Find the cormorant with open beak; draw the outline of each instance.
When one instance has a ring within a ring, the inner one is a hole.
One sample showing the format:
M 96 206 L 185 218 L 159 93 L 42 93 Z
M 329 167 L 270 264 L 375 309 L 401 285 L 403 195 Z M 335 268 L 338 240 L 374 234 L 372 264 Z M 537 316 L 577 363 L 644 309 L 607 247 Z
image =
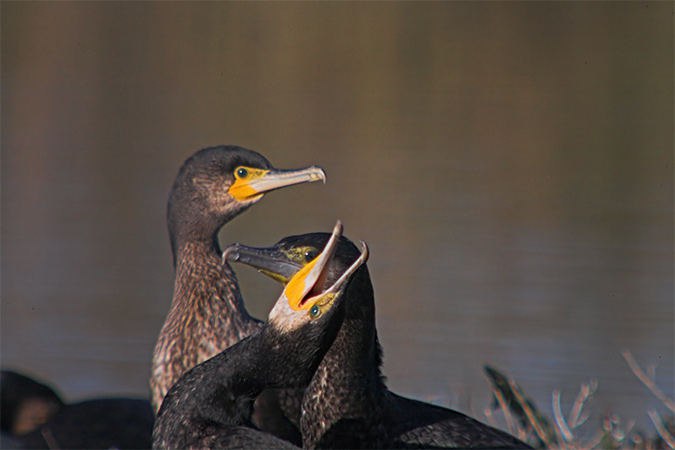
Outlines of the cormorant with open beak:
M 251 419 L 254 398 L 267 388 L 303 387 L 309 382 L 341 326 L 344 315 L 344 295 L 358 270 L 368 259 L 368 250 L 364 243 L 362 252 L 347 265 L 333 263 L 339 256 L 334 253 L 343 228 L 339 221 L 331 236 L 316 258 L 291 277 L 265 323 L 253 334 L 214 357 L 186 372 L 167 394 L 158 415 L 153 434 L 153 448 L 171 449 L 176 448 L 294 448 L 291 444 L 254 428 Z
M 302 405 L 301 427 L 303 448 L 529 448 L 526 444 L 506 433 L 453 410 L 402 397 L 388 390 L 381 372 L 382 352 L 376 331 L 374 293 L 367 266 L 363 264 L 355 274 L 345 294 L 345 318 L 336 338 L 314 375 L 304 394 Z M 284 238 L 271 248 L 255 248 L 234 244 L 225 249 L 224 259 L 248 264 L 275 279 L 290 286 L 295 274 L 307 270 L 317 252 L 331 236 L 325 233 L 314 233 Z M 334 264 L 349 266 L 360 254 L 353 243 L 343 237 L 338 244 Z

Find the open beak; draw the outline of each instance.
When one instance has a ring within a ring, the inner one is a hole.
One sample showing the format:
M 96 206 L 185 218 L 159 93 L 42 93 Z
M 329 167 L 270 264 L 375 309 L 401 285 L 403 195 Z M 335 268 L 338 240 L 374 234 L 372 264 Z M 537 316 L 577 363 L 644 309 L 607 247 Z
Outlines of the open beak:
M 309 309 L 321 300 L 326 299 L 324 304 L 330 302 L 346 285 L 358 268 L 367 261 L 369 254 L 366 244 L 362 242 L 363 248 L 361 255 L 333 284 L 327 286 L 326 282 L 330 263 L 335 255 L 339 238 L 341 237 L 343 228 L 341 222 L 337 221 L 330 239 L 318 257 L 305 266 L 293 275 L 285 287 L 283 294 L 288 300 L 289 306 L 295 310 L 302 310 Z
M 343 230 L 342 223 L 338 220 L 331 236 L 324 248 L 316 258 L 306 265 L 290 260 L 287 255 L 275 248 L 256 248 L 234 244 L 227 247 L 223 254 L 223 261 L 238 262 L 246 264 L 256 268 L 262 272 L 285 285 L 283 296 L 287 297 L 290 307 L 295 310 L 309 309 L 316 302 L 311 300 L 316 297 L 339 292 L 359 267 L 367 261 L 369 254 L 366 244 L 362 242 L 363 249 L 360 256 L 340 277 L 337 281 L 330 286 L 326 286 L 326 282 L 330 265 L 336 251 L 338 242 Z
M 321 180 L 325 183 L 326 179 L 325 173 L 320 167 L 312 166 L 303 169 L 293 170 L 283 170 L 273 169 L 269 170 L 255 169 L 248 169 L 245 178 L 237 178 L 229 189 L 230 194 L 235 198 L 240 201 L 252 200 L 260 197 L 267 192 L 292 185 Z

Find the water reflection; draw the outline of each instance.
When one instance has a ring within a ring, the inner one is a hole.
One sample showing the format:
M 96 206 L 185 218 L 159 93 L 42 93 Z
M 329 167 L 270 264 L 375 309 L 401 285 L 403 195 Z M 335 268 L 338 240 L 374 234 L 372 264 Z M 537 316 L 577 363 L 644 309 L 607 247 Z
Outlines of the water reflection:
M 599 378 L 596 404 L 649 426 L 644 411 L 662 406 L 633 376 L 619 353 L 628 346 L 643 364 L 658 363 L 657 381 L 673 394 L 673 56 L 672 4 L 665 3 L 479 3 L 9 3 L 3 4 L 2 364 L 32 371 L 56 382 L 71 400 L 115 393 L 145 395 L 152 349 L 171 297 L 173 272 L 165 224 L 165 201 L 176 170 L 190 153 L 209 144 L 232 143 L 256 149 L 281 168 L 320 164 L 328 174 L 327 186 L 301 186 L 275 193 L 226 228 L 221 240 L 266 246 L 286 235 L 328 229 L 340 217 L 349 237 L 368 241 L 387 374 L 392 389 L 404 394 L 471 405 L 479 415 L 489 399 L 481 365 L 490 363 L 514 376 L 542 406 L 549 403 L 551 389 L 562 388 L 564 409 L 569 407 L 581 381 Z M 259 317 L 265 317 L 279 287 L 247 269 L 239 269 L 248 306 Z

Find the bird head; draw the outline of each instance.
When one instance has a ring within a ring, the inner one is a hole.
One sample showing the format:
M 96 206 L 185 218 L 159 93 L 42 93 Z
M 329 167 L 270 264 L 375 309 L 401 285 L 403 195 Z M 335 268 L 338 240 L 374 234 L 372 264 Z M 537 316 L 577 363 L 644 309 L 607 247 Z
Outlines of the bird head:
M 218 146 L 200 150 L 186 160 L 176 177 L 168 204 L 168 217 L 169 229 L 175 250 L 175 241 L 181 239 L 198 238 L 211 239 L 224 224 L 261 199 L 265 193 L 292 185 L 326 179 L 325 174 L 321 168 L 315 166 L 294 170 L 280 170 L 273 167 L 268 160 L 256 152 L 235 146 Z

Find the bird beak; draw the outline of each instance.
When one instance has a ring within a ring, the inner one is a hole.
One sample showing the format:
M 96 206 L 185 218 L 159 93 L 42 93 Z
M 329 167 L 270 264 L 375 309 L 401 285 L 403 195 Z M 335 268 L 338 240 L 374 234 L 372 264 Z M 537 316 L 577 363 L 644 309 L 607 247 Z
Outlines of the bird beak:
M 330 286 L 326 286 L 329 264 L 334 257 L 338 242 L 342 232 L 342 223 L 338 221 L 328 242 L 318 257 L 298 271 L 289 281 L 282 294 L 288 299 L 289 306 L 294 310 L 302 310 L 309 309 L 323 299 L 325 299 L 324 306 L 333 300 L 346 285 L 358 268 L 367 261 L 369 254 L 366 244 L 362 242 L 363 248 L 361 255 L 340 277 L 337 281 Z
M 321 180 L 325 183 L 326 179 L 325 173 L 321 168 L 314 166 L 296 170 L 276 170 L 248 169 L 246 178 L 237 178 L 229 189 L 229 193 L 236 199 L 240 201 L 254 200 L 259 198 L 265 193 L 274 190 L 293 185 Z
M 285 285 L 304 265 L 291 260 L 276 247 L 264 248 L 249 247 L 236 243 L 227 247 L 223 253 L 222 257 L 223 265 L 226 261 L 243 263 L 257 269 L 262 273 Z
M 334 293 L 338 292 L 358 268 L 367 261 L 369 254 L 366 244 L 362 242 L 363 249 L 361 255 L 339 279 L 329 287 L 325 286 L 330 261 L 334 256 L 337 245 L 343 229 L 342 224 L 338 221 L 328 242 L 320 254 L 312 261 L 305 266 L 290 259 L 276 247 L 266 248 L 257 248 L 234 244 L 226 248 L 223 254 L 223 261 L 238 262 L 249 265 L 285 285 L 284 294 L 288 299 L 290 307 L 295 310 L 308 309 L 314 302 L 308 302 L 308 299 L 322 293 Z
M 317 257 L 297 272 L 289 281 L 284 289 L 284 293 L 289 300 L 289 304 L 293 310 L 302 310 L 309 295 L 313 291 L 320 293 L 326 281 L 329 264 L 333 257 L 343 230 L 342 224 L 338 219 L 330 238 L 323 250 Z

